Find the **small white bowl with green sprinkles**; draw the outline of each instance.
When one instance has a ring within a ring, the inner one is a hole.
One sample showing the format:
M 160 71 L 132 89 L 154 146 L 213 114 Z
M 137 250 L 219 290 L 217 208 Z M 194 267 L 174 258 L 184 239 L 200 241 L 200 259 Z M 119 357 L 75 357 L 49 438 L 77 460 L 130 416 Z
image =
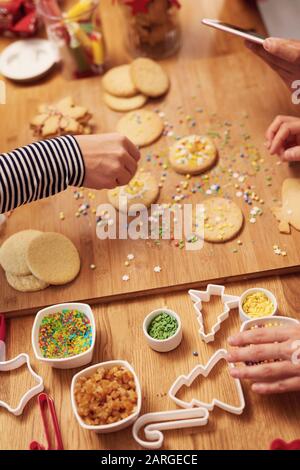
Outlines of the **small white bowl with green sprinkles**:
M 181 342 L 182 338 L 182 327 L 180 318 L 177 313 L 167 308 L 160 308 L 150 313 L 145 319 L 143 325 L 143 331 L 149 346 L 154 350 L 158 352 L 169 352 L 177 348 Z

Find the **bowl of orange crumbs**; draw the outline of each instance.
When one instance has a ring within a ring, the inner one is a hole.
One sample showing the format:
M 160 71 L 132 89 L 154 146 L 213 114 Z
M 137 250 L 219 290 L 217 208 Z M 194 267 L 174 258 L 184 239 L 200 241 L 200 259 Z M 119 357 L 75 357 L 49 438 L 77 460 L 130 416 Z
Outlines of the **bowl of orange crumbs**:
M 140 383 L 134 370 L 130 364 L 126 361 L 119 361 L 118 360 L 100 363 L 89 367 L 79 372 L 73 377 L 71 385 L 71 401 L 73 411 L 78 422 L 82 428 L 100 433 L 109 433 L 119 431 L 133 424 L 140 414 L 142 400 Z

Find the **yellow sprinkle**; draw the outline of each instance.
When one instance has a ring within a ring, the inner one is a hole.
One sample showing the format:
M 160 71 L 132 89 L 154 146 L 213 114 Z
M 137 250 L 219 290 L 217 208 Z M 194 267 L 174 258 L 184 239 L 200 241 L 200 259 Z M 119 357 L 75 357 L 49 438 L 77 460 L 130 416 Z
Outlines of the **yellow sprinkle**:
M 244 311 L 249 317 L 256 318 L 272 315 L 274 308 L 274 306 L 272 302 L 265 293 L 258 291 L 248 295 L 245 299 L 242 306 Z

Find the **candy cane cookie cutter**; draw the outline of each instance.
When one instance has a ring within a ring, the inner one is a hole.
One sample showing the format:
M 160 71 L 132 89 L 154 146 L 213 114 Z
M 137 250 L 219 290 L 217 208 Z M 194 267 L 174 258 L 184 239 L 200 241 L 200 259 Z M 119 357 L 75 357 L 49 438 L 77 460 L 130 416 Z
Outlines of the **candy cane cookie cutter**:
M 135 422 L 132 431 L 133 437 L 138 444 L 147 449 L 152 450 L 158 449 L 162 447 L 164 440 L 164 436 L 163 431 L 200 427 L 204 426 L 208 423 L 209 413 L 207 409 L 203 408 L 194 408 L 192 409 L 186 409 L 149 413 L 142 416 Z M 139 433 L 143 427 L 144 429 L 145 439 L 139 438 Z
M 209 284 L 207 287 L 206 291 L 193 290 L 189 290 L 189 294 L 191 298 L 194 303 L 194 308 L 196 312 L 196 316 L 200 327 L 199 332 L 201 339 L 206 343 L 210 343 L 214 341 L 216 333 L 220 330 L 222 324 L 229 316 L 231 310 L 237 308 L 239 304 L 240 297 L 225 294 L 225 286 Z M 210 332 L 208 333 L 205 332 L 203 316 L 202 312 L 203 306 L 203 302 L 209 302 L 212 296 L 219 296 L 224 306 L 223 312 L 218 316 L 217 321 L 213 326 Z
M 1 353 L 0 372 L 5 372 L 15 370 L 21 367 L 26 364 L 29 372 L 34 379 L 36 383 L 33 387 L 28 390 L 21 398 L 18 404 L 15 408 L 10 406 L 7 402 L 0 400 L 0 407 L 4 408 L 11 413 L 17 416 L 21 415 L 28 401 L 39 393 L 43 391 L 44 387 L 43 378 L 35 373 L 31 366 L 30 361 L 28 354 L 23 353 L 10 360 L 5 361 L 5 319 L 4 315 L 0 315 L 0 339 Z
M 181 408 L 190 409 L 195 407 L 208 409 L 206 410 L 211 411 L 216 407 L 233 414 L 240 415 L 244 411 L 245 405 L 245 401 L 240 379 L 232 378 L 234 382 L 239 400 L 239 406 L 234 406 L 214 398 L 210 403 L 206 403 L 200 400 L 194 398 L 189 402 L 182 400 L 177 397 L 178 392 L 183 386 L 190 387 L 196 379 L 200 376 L 207 378 L 214 367 L 222 360 L 226 359 L 227 355 L 227 351 L 224 349 L 220 349 L 213 355 L 205 366 L 201 365 L 197 365 L 187 376 L 183 375 L 178 377 L 171 387 L 168 393 L 171 400 Z M 228 368 L 234 368 L 234 364 L 229 364 Z

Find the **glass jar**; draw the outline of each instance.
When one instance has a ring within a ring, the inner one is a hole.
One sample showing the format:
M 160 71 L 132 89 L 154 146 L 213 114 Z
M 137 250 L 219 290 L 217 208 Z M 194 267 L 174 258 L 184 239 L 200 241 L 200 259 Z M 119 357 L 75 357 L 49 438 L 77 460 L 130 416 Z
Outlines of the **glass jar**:
M 155 59 L 160 59 L 168 57 L 176 53 L 180 47 L 181 41 L 181 33 L 179 17 L 180 5 L 179 0 L 119 0 L 123 8 L 126 25 L 127 37 L 125 39 L 129 52 L 133 57 L 140 56 L 146 56 Z
M 82 0 L 74 2 L 66 12 L 62 12 L 55 0 L 37 0 L 37 10 L 45 24 L 48 37 L 58 48 L 62 62 L 64 74 L 69 78 L 79 78 L 102 74 L 104 70 L 105 52 L 99 9 L 99 0 Z

